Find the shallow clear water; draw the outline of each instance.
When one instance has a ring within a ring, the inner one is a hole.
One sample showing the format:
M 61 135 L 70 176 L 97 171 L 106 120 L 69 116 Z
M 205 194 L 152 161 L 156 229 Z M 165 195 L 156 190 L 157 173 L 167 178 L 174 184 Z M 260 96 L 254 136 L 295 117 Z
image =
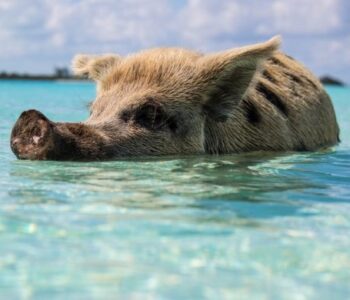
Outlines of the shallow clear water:
M 0 82 L 0 299 L 7 299 L 224 299 L 346 299 L 350 292 L 350 88 L 328 88 L 335 104 L 342 133 L 342 143 L 331 151 L 305 154 L 276 154 L 181 157 L 90 163 L 17 161 L 9 149 L 9 136 L 11 128 L 21 111 L 34 107 L 54 120 L 79 121 L 88 116 L 85 106 L 94 96 L 94 87 L 91 83 Z

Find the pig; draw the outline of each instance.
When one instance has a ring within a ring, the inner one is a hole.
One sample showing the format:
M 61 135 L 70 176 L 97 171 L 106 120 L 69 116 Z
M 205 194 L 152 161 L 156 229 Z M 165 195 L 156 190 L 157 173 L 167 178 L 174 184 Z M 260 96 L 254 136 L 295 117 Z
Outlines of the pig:
M 96 99 L 90 106 L 90 115 L 84 123 L 64 123 L 51 121 L 38 110 L 29 110 L 22 113 L 13 128 L 10 142 L 12 150 L 19 159 L 42 160 L 68 160 L 87 161 L 116 159 L 138 156 L 221 154 L 263 151 L 313 151 L 335 145 L 339 142 L 339 131 L 334 110 L 330 98 L 317 78 L 300 63 L 279 51 L 280 37 L 277 36 L 265 42 L 211 54 L 206 54 L 179 48 L 159 48 L 147 50 L 124 57 L 112 54 L 98 56 L 88 55 L 77 55 L 73 61 L 73 68 L 76 75 L 85 75 L 96 82 L 97 88 Z

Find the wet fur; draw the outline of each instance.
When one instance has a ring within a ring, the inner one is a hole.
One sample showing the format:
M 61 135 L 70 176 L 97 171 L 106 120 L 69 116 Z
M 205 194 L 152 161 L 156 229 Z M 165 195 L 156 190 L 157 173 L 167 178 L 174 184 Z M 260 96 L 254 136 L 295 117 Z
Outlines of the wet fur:
M 280 40 L 276 38 L 263 43 L 207 55 L 183 49 L 173 48 L 162 48 L 148 50 L 122 58 L 117 55 L 94 56 L 80 55 L 75 58 L 73 65 L 76 74 L 89 76 L 97 82 L 97 97 L 90 107 L 91 114 L 87 121 L 82 123 L 56 123 L 49 121 L 55 134 L 39 144 L 54 145 L 54 154 L 29 155 L 29 159 L 51 159 L 94 160 L 140 155 L 193 154 L 207 153 L 214 154 L 259 151 L 311 151 L 334 145 L 339 141 L 339 130 L 331 101 L 318 79 L 298 62 L 278 51 Z M 25 129 L 28 125 L 21 116 L 13 131 L 13 140 L 17 140 L 13 150 L 18 154 L 18 148 L 29 149 L 27 143 L 31 140 L 31 131 Z M 43 118 L 38 111 L 36 117 L 32 113 L 33 123 L 35 118 Z

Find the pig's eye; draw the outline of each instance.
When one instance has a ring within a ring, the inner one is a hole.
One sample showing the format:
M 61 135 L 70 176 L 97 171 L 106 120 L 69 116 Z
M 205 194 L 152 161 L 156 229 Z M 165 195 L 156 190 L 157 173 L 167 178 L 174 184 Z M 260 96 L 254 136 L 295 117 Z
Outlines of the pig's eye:
M 157 102 L 151 101 L 141 106 L 136 112 L 135 117 L 134 115 L 135 122 L 141 126 L 146 128 L 148 129 L 155 130 L 163 128 L 167 124 L 168 118 L 166 113 L 163 107 L 159 104 Z

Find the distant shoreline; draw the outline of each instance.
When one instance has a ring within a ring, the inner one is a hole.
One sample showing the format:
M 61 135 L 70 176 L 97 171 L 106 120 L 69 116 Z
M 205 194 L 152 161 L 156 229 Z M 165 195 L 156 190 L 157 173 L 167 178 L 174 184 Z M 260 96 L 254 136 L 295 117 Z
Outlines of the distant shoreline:
M 90 81 L 88 78 L 84 77 L 71 76 L 67 76 L 61 77 L 63 76 L 49 75 L 29 75 L 9 74 L 5 74 L 7 75 L 0 74 L 0 80 L 18 80 L 39 81 L 86 81 Z

